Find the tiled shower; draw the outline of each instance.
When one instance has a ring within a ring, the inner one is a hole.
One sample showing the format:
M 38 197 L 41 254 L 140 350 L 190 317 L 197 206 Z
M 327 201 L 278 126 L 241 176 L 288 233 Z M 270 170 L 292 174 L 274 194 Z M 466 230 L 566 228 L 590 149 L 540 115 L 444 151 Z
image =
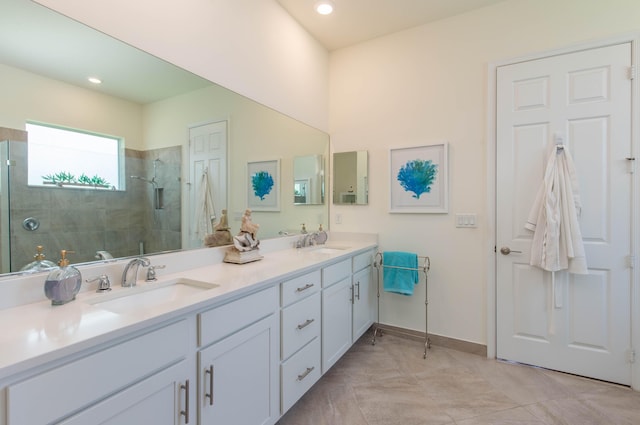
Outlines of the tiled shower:
M 33 260 L 37 245 L 43 245 L 47 259 L 57 262 L 61 248 L 76 252 L 68 256 L 72 263 L 96 261 L 96 251 L 107 251 L 115 258 L 177 249 L 181 247 L 181 146 L 144 151 L 126 149 L 125 154 L 124 190 L 117 191 L 86 189 L 66 187 L 35 187 L 27 185 L 27 143 L 23 141 L 0 141 L 0 225 L 0 255 L 2 259 L 2 273 L 18 271 Z M 23 220 L 34 217 L 39 223 L 39 227 L 32 231 L 23 228 Z M 150 180 L 155 175 L 156 186 L 139 179 L 131 179 L 132 174 Z

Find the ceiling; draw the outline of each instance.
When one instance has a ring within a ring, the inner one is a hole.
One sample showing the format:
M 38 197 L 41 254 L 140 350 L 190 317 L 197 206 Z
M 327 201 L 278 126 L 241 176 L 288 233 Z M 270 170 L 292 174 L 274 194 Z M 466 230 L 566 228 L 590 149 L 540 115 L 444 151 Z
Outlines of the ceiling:
M 317 0 L 276 0 L 281 6 L 324 46 L 330 51 L 345 47 L 378 37 L 463 13 L 497 3 L 506 0 L 333 0 L 335 7 L 334 13 L 325 16 L 315 13 L 314 6 Z

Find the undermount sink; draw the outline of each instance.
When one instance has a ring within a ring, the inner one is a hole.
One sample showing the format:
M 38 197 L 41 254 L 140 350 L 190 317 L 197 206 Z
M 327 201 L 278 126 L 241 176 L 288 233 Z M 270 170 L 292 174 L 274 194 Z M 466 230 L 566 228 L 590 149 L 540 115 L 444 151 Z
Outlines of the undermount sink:
M 210 283 L 187 279 L 175 279 L 169 281 L 154 283 L 146 283 L 130 288 L 118 288 L 108 293 L 98 295 L 86 302 L 96 307 L 116 313 L 133 313 L 173 302 L 188 296 L 218 287 L 218 284 Z

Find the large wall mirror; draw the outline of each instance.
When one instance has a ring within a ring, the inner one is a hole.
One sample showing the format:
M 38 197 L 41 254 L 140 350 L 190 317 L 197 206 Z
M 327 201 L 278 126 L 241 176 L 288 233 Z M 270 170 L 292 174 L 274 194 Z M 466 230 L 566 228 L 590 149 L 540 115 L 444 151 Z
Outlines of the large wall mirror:
M 364 205 L 368 204 L 368 151 L 353 151 L 351 152 L 342 152 L 333 154 L 333 203 L 345 205 Z
M 278 211 L 254 211 L 253 220 L 261 226 L 258 235 L 260 239 L 275 237 L 282 231 L 299 231 L 299 223 L 328 225 L 328 203 L 323 202 L 323 193 L 312 191 L 326 185 L 324 172 L 317 174 L 317 158 L 328 158 L 329 139 L 327 134 L 129 46 L 28 0 L 4 0 L 0 17 L 0 206 L 0 273 L 16 272 L 31 261 L 38 245 L 43 245 L 48 259 L 56 261 L 60 249 L 76 251 L 70 258 L 73 263 L 96 261 L 97 253 L 115 258 L 202 247 L 202 239 L 193 225 L 199 200 L 196 192 L 204 170 L 208 170 L 214 192 L 216 217 L 226 208 L 232 234 L 238 232 L 242 213 L 247 206 L 247 163 L 277 158 L 280 165 L 280 199 Z M 26 179 L 28 136 L 24 130 L 28 120 L 121 137 L 124 141 L 124 191 L 28 186 Z M 297 181 L 308 179 L 308 207 L 299 208 L 292 196 Z M 294 158 L 316 157 L 316 164 L 299 179 Z M 102 78 L 102 85 L 93 86 L 85 80 L 90 76 Z M 201 149 L 217 150 L 211 156 L 199 156 Z M 211 129 L 202 134 L 194 130 L 204 126 Z

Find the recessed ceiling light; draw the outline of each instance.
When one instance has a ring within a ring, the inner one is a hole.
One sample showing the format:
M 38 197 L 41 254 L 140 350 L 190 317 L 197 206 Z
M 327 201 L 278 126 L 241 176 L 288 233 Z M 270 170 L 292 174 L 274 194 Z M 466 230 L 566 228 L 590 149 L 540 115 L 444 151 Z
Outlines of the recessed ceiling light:
M 334 9 L 335 5 L 334 5 L 333 1 L 327 0 L 322 0 L 324 1 L 319 1 L 315 4 L 315 8 L 316 12 L 322 15 L 327 15 L 332 13 Z
M 99 78 L 95 77 L 88 77 L 88 81 L 94 84 L 101 84 L 102 82 Z

